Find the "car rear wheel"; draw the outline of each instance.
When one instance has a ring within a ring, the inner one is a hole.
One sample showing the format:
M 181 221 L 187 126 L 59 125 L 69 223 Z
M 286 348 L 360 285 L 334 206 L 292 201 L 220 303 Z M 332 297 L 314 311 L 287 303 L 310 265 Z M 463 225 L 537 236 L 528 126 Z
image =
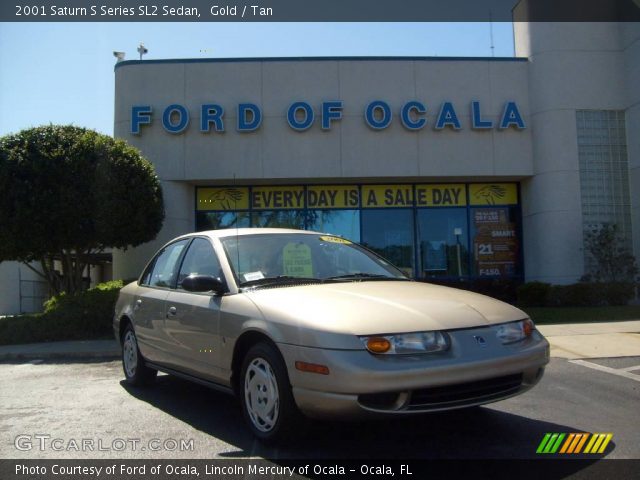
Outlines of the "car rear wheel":
M 280 442 L 288 438 L 292 433 L 294 424 L 302 417 L 294 401 L 285 365 L 278 351 L 268 343 L 258 343 L 249 350 L 244 359 L 242 367 L 241 382 L 242 408 L 245 419 L 254 435 L 265 442 Z
M 122 338 L 122 360 L 123 368 L 127 383 L 137 386 L 151 383 L 156 378 L 157 370 L 147 367 L 138 347 L 137 340 L 133 327 L 129 324 L 125 329 Z

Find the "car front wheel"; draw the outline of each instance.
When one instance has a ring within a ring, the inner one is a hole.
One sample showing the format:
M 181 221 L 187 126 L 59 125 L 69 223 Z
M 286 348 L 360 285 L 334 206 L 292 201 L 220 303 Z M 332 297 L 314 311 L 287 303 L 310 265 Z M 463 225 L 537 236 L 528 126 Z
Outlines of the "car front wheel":
M 127 383 L 136 386 L 148 384 L 152 382 L 156 377 L 157 371 L 146 366 L 144 359 L 141 354 L 138 347 L 137 340 L 133 327 L 129 324 L 125 329 L 122 338 L 122 360 L 124 373 Z
M 301 417 L 293 398 L 285 365 L 280 355 L 272 345 L 265 343 L 258 343 L 249 350 L 244 359 L 242 367 L 242 384 L 241 388 L 242 396 L 241 400 L 244 417 L 255 436 L 265 442 L 277 442 L 285 440 L 293 432 L 293 426 Z

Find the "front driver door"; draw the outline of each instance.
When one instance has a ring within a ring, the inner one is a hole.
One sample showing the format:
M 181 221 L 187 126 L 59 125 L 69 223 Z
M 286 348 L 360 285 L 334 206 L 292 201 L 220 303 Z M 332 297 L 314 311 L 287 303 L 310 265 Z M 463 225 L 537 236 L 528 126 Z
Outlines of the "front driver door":
M 169 293 L 166 302 L 166 312 L 165 329 L 171 350 L 173 367 L 181 371 L 214 381 L 222 380 L 220 368 L 220 338 L 219 334 L 220 304 L 222 297 L 209 292 L 189 292 L 183 289 L 181 285 L 183 279 L 192 274 L 206 274 L 222 279 L 222 274 L 220 264 L 209 239 L 197 236 L 190 245 L 185 255 L 178 275 L 177 288 Z

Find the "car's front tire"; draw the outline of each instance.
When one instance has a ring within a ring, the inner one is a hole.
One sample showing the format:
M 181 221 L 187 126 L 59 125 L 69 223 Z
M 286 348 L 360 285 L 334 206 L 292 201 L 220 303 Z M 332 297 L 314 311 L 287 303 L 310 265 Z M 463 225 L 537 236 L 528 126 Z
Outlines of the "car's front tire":
M 135 331 L 130 323 L 125 329 L 122 336 L 122 359 L 123 369 L 127 383 L 136 386 L 146 385 L 154 381 L 157 374 L 157 370 L 149 368 L 146 363 L 139 350 Z
M 292 435 L 294 426 L 302 417 L 293 398 L 286 367 L 278 351 L 271 345 L 267 343 L 258 343 L 249 349 L 243 361 L 241 372 L 241 382 L 240 389 L 243 414 L 248 425 L 255 436 L 266 443 L 281 442 Z

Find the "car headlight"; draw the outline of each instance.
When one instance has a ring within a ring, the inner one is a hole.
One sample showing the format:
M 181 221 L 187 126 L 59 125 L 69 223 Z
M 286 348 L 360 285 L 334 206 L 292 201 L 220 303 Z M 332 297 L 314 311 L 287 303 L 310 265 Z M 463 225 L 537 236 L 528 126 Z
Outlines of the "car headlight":
M 503 324 L 498 326 L 497 332 L 496 334 L 499 340 L 504 344 L 514 343 L 525 339 L 531 336 L 533 331 L 535 328 L 534 323 L 529 319 Z
M 366 336 L 360 337 L 368 351 L 375 354 L 423 354 L 443 351 L 448 349 L 450 344 L 448 334 L 438 331 L 430 331 L 428 332 L 421 332 L 374 336 Z

